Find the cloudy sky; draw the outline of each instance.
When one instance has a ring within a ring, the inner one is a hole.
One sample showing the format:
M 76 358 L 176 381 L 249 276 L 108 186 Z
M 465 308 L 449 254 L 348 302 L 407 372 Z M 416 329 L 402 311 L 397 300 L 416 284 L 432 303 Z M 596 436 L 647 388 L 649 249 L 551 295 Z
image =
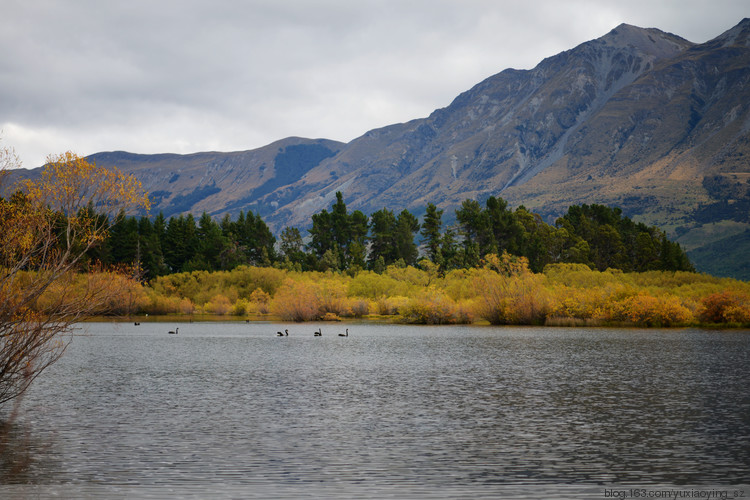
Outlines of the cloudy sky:
M 322 137 L 348 142 L 371 129 L 428 115 L 483 79 L 507 68 L 531 69 L 544 58 L 603 35 L 622 22 L 642 27 L 656 27 L 699 43 L 714 38 L 750 15 L 748 0 L 202 0 L 2 0 L 0 16 L 0 146 L 13 147 L 26 168 L 40 167 L 46 156 L 70 150 L 85 156 L 100 151 L 123 150 L 142 153 L 251 150 L 287 136 Z

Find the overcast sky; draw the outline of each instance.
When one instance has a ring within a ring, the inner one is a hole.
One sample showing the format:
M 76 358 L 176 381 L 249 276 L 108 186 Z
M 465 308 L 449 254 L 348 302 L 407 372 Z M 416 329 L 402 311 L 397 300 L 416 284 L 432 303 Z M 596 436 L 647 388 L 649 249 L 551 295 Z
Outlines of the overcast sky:
M 714 38 L 750 15 L 750 4 L 745 0 L 261 0 L 2 0 L 0 15 L 0 146 L 14 147 L 26 169 L 40 166 L 46 156 L 70 150 L 82 155 L 115 150 L 145 153 L 247 150 L 290 136 L 332 139 L 347 142 L 375 128 L 426 116 L 480 81 L 507 68 L 531 69 L 544 58 L 603 35 L 622 22 L 642 27 L 655 27 L 698 43 Z

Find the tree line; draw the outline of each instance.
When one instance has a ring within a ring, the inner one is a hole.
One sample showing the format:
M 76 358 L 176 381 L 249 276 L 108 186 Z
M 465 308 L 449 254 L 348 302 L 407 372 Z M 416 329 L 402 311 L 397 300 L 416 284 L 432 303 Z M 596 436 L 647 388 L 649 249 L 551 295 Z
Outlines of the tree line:
M 551 263 L 580 263 L 601 271 L 611 268 L 627 271 L 694 271 L 683 249 L 658 228 L 635 222 L 623 215 L 621 209 L 594 204 L 573 206 L 552 225 L 522 206 L 512 210 L 502 198 L 490 197 L 482 204 L 475 200 L 465 200 L 455 212 L 456 223 L 446 228 L 443 223 L 444 211 L 429 203 L 421 222 L 406 209 L 398 213 L 386 208 L 367 215 L 358 210 L 349 211 L 339 191 L 331 207 L 313 215 L 306 238 L 297 227 L 286 227 L 280 234 L 278 241 L 258 214 L 242 212 L 234 219 L 227 215 L 217 221 L 205 212 L 197 220 L 191 213 L 166 219 L 161 213 L 152 219 L 121 214 L 111 222 L 108 238 L 90 257 L 107 264 L 139 264 L 146 279 L 178 272 L 231 270 L 241 265 L 272 266 L 301 271 L 355 271 L 363 269 L 381 272 L 389 265 L 416 266 L 421 259 L 427 259 L 442 272 L 480 266 L 486 255 L 506 253 L 527 258 L 531 271 L 540 272 Z

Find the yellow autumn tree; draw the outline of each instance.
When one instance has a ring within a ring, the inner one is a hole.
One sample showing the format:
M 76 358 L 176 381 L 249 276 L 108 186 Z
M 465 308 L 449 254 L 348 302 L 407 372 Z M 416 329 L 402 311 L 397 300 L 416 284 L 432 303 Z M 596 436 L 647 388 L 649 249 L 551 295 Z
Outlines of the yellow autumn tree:
M 61 356 L 70 339 L 72 324 L 104 310 L 121 288 L 116 279 L 108 279 L 101 273 L 115 273 L 121 279 L 123 275 L 115 271 L 82 267 L 86 254 L 106 237 L 110 218 L 123 210 L 148 207 L 148 199 L 137 180 L 114 169 L 99 167 L 74 153 L 69 152 L 50 157 L 40 175 L 14 187 L 2 185 L 7 176 L 0 172 L 0 193 L 13 193 L 0 201 L 0 234 L 2 238 L 0 249 L 0 405 L 22 394 L 39 374 Z M 6 169 L 18 166 L 18 161 L 12 151 L 4 149 L 0 151 L 0 167 Z

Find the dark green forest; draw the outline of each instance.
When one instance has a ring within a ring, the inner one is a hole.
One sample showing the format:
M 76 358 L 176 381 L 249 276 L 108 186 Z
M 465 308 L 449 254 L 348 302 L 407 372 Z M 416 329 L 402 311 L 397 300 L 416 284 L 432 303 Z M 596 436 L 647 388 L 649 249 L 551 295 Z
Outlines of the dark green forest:
M 120 215 L 111 223 L 108 240 L 90 256 L 106 264 L 138 264 L 146 280 L 172 273 L 200 270 L 230 270 L 240 265 L 271 266 L 303 271 L 357 271 L 365 268 L 379 272 L 391 265 L 416 265 L 425 257 L 443 272 L 480 266 L 485 255 L 507 253 L 528 258 L 530 270 L 540 273 L 550 263 L 581 263 L 602 271 L 612 267 L 624 271 L 677 270 L 694 271 L 693 267 L 680 245 L 670 241 L 662 231 L 624 217 L 620 209 L 595 204 L 573 206 L 552 225 L 522 206 L 512 211 L 505 200 L 491 196 L 484 204 L 468 199 L 455 212 L 456 224 L 445 228 L 442 220 L 444 211 L 429 203 L 421 223 L 408 209 L 397 213 L 385 208 L 368 215 L 358 211 L 348 211 L 340 191 L 333 206 L 312 216 L 311 226 L 305 235 L 296 227 L 285 227 L 277 240 L 258 214 L 241 212 L 234 220 L 228 214 L 218 221 L 205 213 L 197 220 L 190 214 L 165 218 L 162 213 L 153 218 Z

